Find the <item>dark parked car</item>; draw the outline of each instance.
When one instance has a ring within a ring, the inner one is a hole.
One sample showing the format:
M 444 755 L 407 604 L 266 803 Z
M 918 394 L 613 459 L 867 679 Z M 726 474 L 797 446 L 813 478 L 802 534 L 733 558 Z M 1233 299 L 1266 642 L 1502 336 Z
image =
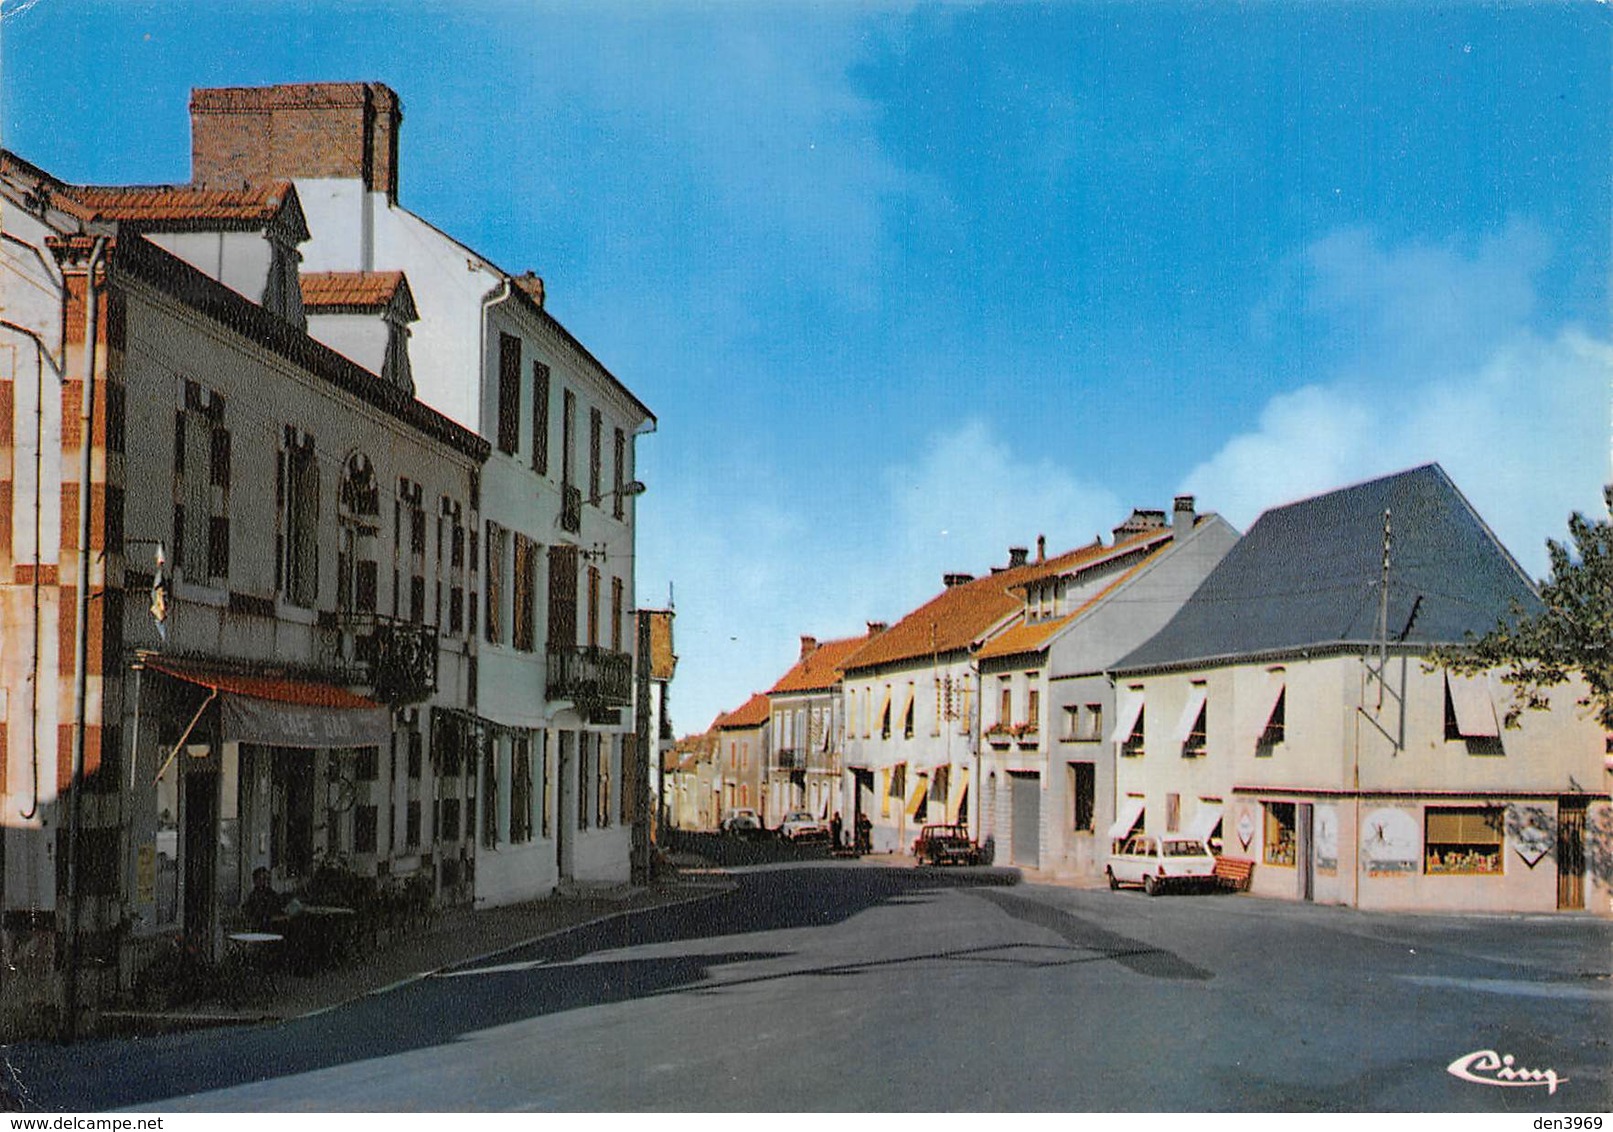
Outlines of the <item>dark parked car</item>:
M 944 865 L 948 864 L 977 865 L 983 861 L 981 849 L 970 836 L 967 826 L 959 824 L 924 825 L 912 849 L 919 864 Z

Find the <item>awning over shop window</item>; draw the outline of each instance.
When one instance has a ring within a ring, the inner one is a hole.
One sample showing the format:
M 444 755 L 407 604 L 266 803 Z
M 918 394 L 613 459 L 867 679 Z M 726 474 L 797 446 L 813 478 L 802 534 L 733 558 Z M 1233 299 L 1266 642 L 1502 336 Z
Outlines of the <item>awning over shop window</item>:
M 1128 690 L 1122 694 L 1118 707 L 1116 726 L 1109 738 L 1111 743 L 1123 744 L 1131 738 L 1144 706 L 1144 697 L 1143 692 Z
M 307 748 L 379 746 L 390 742 L 391 726 L 389 709 L 338 686 L 311 681 L 225 672 L 167 658 L 146 658 L 145 667 L 217 692 L 222 702 L 221 714 L 222 736 L 225 740 L 266 745 Z
M 1108 830 L 1108 837 L 1112 840 L 1128 837 L 1142 815 L 1145 807 L 1145 802 L 1143 798 L 1127 796 L 1122 802 L 1115 821 Z
M 1448 693 L 1456 718 L 1459 734 L 1465 738 L 1499 738 L 1500 731 L 1487 680 L 1484 676 L 1466 677 L 1447 672 L 1446 679 Z
M 1186 831 L 1189 836 L 1206 841 L 1222 818 L 1223 808 L 1220 804 L 1205 804 L 1201 803 Z

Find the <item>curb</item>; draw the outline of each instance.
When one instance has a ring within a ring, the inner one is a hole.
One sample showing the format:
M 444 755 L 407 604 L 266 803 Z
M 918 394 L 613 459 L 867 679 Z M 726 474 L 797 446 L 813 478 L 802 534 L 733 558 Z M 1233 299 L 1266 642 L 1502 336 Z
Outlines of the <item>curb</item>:
M 617 910 L 586 920 L 550 929 L 471 957 L 455 960 L 396 980 L 384 986 L 358 992 L 330 1003 L 297 1013 L 277 1013 L 266 1011 L 230 1014 L 190 1013 L 148 1013 L 124 1011 L 106 1011 L 101 1016 L 102 1021 L 113 1023 L 101 1037 L 153 1035 L 240 1026 L 258 1026 L 286 1023 L 319 1016 L 366 998 L 382 995 L 456 969 L 475 965 L 567 932 L 591 927 L 640 912 L 676 907 L 717 896 L 732 890 L 733 884 L 712 884 L 708 882 L 684 887 L 704 888 L 680 899 L 642 907 Z

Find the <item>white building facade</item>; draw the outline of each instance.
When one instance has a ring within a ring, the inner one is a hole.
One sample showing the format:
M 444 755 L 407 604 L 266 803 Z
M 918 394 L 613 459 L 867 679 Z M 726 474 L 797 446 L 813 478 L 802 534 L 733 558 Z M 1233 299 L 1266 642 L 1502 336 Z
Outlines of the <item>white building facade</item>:
M 480 591 L 468 599 L 465 620 L 480 637 L 473 718 L 458 724 L 475 747 L 481 807 L 474 886 L 478 903 L 499 904 L 545 894 L 560 885 L 625 882 L 637 793 L 627 787 L 646 771 L 635 743 L 632 711 L 635 587 L 635 439 L 655 424 L 651 412 L 546 310 L 541 279 L 510 274 L 398 204 L 398 134 L 403 116 L 397 95 L 378 83 L 197 90 L 192 99 L 194 180 L 221 187 L 271 176 L 294 180 L 314 234 L 302 254 L 306 272 L 403 272 L 420 318 L 410 326 L 411 381 L 420 399 L 487 439 L 493 447 L 481 481 L 480 529 L 470 532 L 467 553 L 480 569 Z

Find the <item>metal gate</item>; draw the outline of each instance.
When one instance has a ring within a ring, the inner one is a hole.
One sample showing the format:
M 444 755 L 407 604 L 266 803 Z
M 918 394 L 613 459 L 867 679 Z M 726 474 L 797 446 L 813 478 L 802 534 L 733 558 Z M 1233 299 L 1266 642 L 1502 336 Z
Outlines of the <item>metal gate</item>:
M 1040 775 L 1034 772 L 1010 772 L 1011 789 L 1010 793 L 1012 841 L 1011 854 L 1013 863 L 1032 868 L 1039 868 L 1040 792 Z
M 1584 909 L 1584 880 L 1585 866 L 1584 839 L 1586 820 L 1586 800 L 1582 798 L 1560 798 L 1558 806 L 1557 853 L 1558 873 L 1558 908 L 1563 909 Z

